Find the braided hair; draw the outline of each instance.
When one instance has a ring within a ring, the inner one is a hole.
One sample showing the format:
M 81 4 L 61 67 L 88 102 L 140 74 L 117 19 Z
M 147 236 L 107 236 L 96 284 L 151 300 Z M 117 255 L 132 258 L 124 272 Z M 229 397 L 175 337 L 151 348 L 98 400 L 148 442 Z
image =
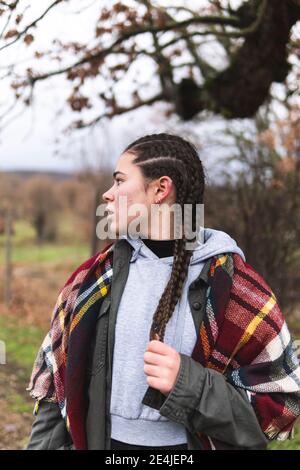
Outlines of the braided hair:
M 204 184 L 205 178 L 202 163 L 194 146 L 189 142 L 178 136 L 164 133 L 160 133 L 145 136 L 134 141 L 122 153 L 132 153 L 135 157 L 132 163 L 138 165 L 146 182 L 164 176 L 170 176 L 176 189 L 176 204 L 180 205 L 183 215 L 184 204 L 188 204 L 192 211 L 191 219 L 193 232 L 197 234 L 196 219 L 196 204 L 203 204 Z M 177 303 L 181 296 L 184 282 L 187 276 L 190 259 L 192 255 L 192 250 L 186 250 L 186 235 L 183 230 L 182 238 L 175 239 L 173 256 L 174 256 L 170 278 L 160 299 L 153 317 L 150 333 L 150 341 L 158 337 L 163 342 L 166 325 L 171 317 Z

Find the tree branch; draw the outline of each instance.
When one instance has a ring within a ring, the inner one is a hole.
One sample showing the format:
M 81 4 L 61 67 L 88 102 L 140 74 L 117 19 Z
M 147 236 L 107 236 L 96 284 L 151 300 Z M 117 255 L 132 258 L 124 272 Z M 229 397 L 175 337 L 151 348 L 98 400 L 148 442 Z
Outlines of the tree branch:
M 209 79 L 209 78 L 214 76 L 216 72 L 216 70 L 206 62 L 202 59 L 198 53 L 195 43 L 192 41 L 191 37 L 188 33 L 187 28 L 184 29 L 185 33 L 185 34 L 184 38 L 187 44 L 188 48 L 189 51 L 193 58 L 194 58 L 195 64 L 199 69 L 205 79 Z M 167 13 L 169 18 L 170 19 L 174 21 L 174 19 L 171 15 Z M 183 36 L 181 36 L 182 40 Z
M 68 72 L 72 69 L 91 61 L 101 59 L 108 55 L 114 48 L 128 39 L 137 36 L 141 34 L 150 33 L 166 32 L 167 31 L 181 29 L 189 25 L 202 23 L 205 24 L 223 24 L 234 27 L 239 27 L 239 23 L 237 19 L 232 17 L 226 18 L 211 16 L 205 16 L 201 17 L 197 16 L 180 22 L 172 22 L 163 26 L 155 27 L 147 26 L 129 30 L 123 34 L 118 38 L 108 47 L 95 54 L 88 54 L 87 56 L 67 67 L 43 74 L 34 76 L 28 79 L 28 83 L 32 85 L 36 82 L 58 75 Z M 237 33 L 238 37 L 247 34 L 247 27 L 245 30 Z M 210 32 L 206 32 L 202 34 L 215 34 Z M 56 0 L 57 3 L 63 0 Z
M 0 38 L 1 40 L 9 23 L 13 13 L 13 10 L 11 9 L 6 21 L 0 34 Z
M 105 118 L 111 118 L 118 115 L 122 115 L 123 114 L 137 109 L 141 107 L 146 105 L 148 106 L 153 104 L 154 103 L 165 99 L 163 93 L 160 93 L 147 100 L 142 101 L 130 107 L 120 107 L 113 111 L 105 113 L 102 114 L 90 121 L 85 123 L 81 121 L 77 121 L 74 125 L 75 128 L 79 129 L 92 126 L 99 122 L 101 120 Z
M 159 43 L 158 33 L 152 33 L 153 41 L 156 53 L 152 55 L 153 59 L 154 59 L 158 66 L 158 72 L 162 89 L 166 100 L 171 100 L 172 98 L 174 87 L 172 68 L 170 63 L 164 55 L 161 47 Z M 149 14 L 151 27 L 155 25 L 152 17 L 152 10 L 160 11 L 160 9 L 154 8 L 149 0 L 140 0 L 140 3 L 144 4 Z
M 17 34 L 13 40 L 0 47 L 0 51 L 10 46 L 16 42 L 23 36 L 27 33 L 29 29 L 37 25 L 38 22 L 43 19 L 48 12 L 58 4 L 62 2 L 64 0 L 56 0 L 51 4 L 50 4 L 46 10 L 37 18 L 20 32 Z

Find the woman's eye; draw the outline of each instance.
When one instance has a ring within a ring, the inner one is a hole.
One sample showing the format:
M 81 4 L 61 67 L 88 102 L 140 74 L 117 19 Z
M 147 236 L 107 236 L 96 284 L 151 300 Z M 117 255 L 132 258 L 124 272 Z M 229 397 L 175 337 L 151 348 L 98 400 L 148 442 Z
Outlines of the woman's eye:
M 119 182 L 122 182 L 122 180 L 116 179 L 116 180 L 117 186 Z

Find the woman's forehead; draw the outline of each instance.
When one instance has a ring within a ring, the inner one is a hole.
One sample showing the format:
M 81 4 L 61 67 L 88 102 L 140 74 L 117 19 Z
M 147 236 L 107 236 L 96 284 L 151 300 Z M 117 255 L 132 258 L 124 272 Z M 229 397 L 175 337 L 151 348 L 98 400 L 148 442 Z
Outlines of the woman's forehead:
M 124 173 L 127 175 L 131 172 L 136 171 L 134 172 L 140 173 L 138 166 L 131 162 L 137 157 L 131 153 L 125 153 L 120 156 L 116 166 L 115 172 L 119 172 Z

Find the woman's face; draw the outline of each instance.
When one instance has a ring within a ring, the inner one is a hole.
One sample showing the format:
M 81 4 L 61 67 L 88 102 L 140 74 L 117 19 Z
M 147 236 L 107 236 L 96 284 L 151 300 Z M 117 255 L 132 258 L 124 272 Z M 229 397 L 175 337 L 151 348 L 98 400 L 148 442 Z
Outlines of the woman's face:
M 112 187 L 102 195 L 104 201 L 107 203 L 106 210 L 112 212 L 108 214 L 107 219 L 110 231 L 118 236 L 123 234 L 127 234 L 127 229 L 132 230 L 137 224 L 137 222 L 143 220 L 143 226 L 138 225 L 139 232 L 149 236 L 150 218 L 151 210 L 159 199 L 165 201 L 173 195 L 174 188 L 171 180 L 168 176 L 159 178 L 150 182 L 145 189 L 145 180 L 139 167 L 132 162 L 136 156 L 129 153 L 123 153 L 119 159 L 114 174 L 114 183 Z M 136 219 L 136 223 L 130 223 Z
M 144 180 L 139 167 L 133 164 L 132 160 L 136 157 L 129 153 L 125 153 L 120 158 L 117 164 L 114 174 L 114 183 L 112 187 L 103 194 L 103 198 L 107 205 L 107 211 L 113 211 L 109 213 L 107 219 L 109 224 L 110 230 L 119 235 L 122 233 L 126 233 L 126 230 L 131 221 L 135 219 L 139 214 L 131 214 L 129 210 L 132 207 L 131 211 L 133 212 L 133 204 L 141 203 L 146 211 L 150 203 L 149 196 L 145 191 L 144 184 Z

